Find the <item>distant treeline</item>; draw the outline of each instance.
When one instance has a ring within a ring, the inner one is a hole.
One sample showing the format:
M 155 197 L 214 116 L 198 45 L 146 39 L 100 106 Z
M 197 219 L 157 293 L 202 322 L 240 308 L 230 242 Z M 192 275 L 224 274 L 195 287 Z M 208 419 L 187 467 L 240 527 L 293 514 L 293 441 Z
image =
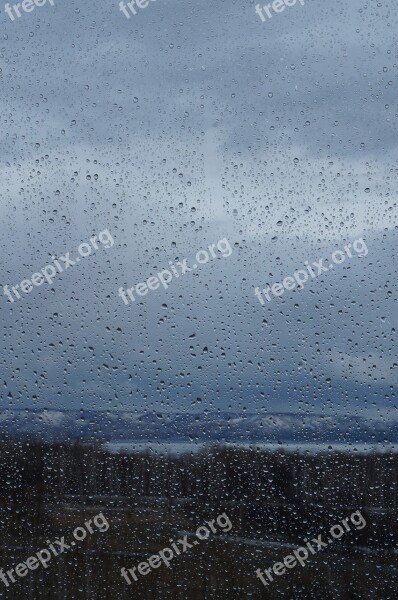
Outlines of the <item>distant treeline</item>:
M 77 442 L 65 443 L 46 443 L 34 441 L 0 442 L 0 509 L 4 519 L 43 518 L 49 505 L 56 505 L 71 497 L 80 497 L 80 502 L 88 506 L 99 501 L 95 497 L 108 496 L 109 506 L 139 506 L 149 497 L 163 509 L 172 510 L 173 506 L 183 507 L 196 524 L 201 514 L 205 518 L 226 509 L 234 524 L 234 532 L 251 538 L 272 539 L 279 535 L 284 539 L 297 539 L 311 530 L 314 534 L 360 508 L 369 525 L 344 538 L 341 543 L 365 545 L 388 549 L 398 543 L 397 497 L 398 475 L 398 455 L 389 453 L 372 454 L 336 453 L 310 455 L 291 453 L 212 447 L 197 453 L 175 457 L 145 454 L 112 454 L 98 444 Z

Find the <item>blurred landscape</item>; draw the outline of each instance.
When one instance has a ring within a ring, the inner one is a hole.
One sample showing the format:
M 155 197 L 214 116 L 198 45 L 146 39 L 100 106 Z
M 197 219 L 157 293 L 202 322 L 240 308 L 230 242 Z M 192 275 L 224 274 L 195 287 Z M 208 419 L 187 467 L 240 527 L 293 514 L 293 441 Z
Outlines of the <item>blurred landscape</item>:
M 199 413 L 140 412 L 136 410 L 124 411 L 76 410 L 25 410 L 5 410 L 0 413 L 0 434 L 9 438 L 19 439 L 23 436 L 34 436 L 47 441 L 56 441 L 73 439 L 102 440 L 113 446 L 126 448 L 130 445 L 142 447 L 165 443 L 165 447 L 197 448 L 209 443 L 255 444 L 294 444 L 316 446 L 332 444 L 361 445 L 387 447 L 398 444 L 398 420 L 390 415 L 369 417 L 349 414 L 326 415 L 313 413 L 265 412 L 248 413 L 219 411 L 206 411 Z
M 47 545 L 46 540 L 64 536 L 67 541 L 75 527 L 102 511 L 110 525 L 107 532 L 93 534 L 50 562 L 47 569 L 39 568 L 6 589 L 2 583 L 0 597 L 16 599 L 118 599 L 136 598 L 140 600 L 187 599 L 323 599 L 396 599 L 398 556 L 397 486 L 398 480 L 398 455 L 394 453 L 349 453 L 335 452 L 311 454 L 214 446 L 178 456 L 158 456 L 148 453 L 113 453 L 106 450 L 103 443 L 38 441 L 31 438 L 0 443 L 0 507 L 2 527 L 1 566 L 6 571 Z M 298 566 L 276 580 L 266 589 L 256 577 L 255 569 L 268 567 L 302 544 L 304 537 L 315 537 L 356 510 L 361 510 L 367 524 L 364 529 L 351 531 L 309 560 L 303 569 Z M 120 574 L 121 567 L 131 568 L 168 545 L 170 538 L 177 539 L 225 511 L 234 526 L 229 533 L 216 534 L 172 561 L 169 569 L 163 566 L 128 586 Z

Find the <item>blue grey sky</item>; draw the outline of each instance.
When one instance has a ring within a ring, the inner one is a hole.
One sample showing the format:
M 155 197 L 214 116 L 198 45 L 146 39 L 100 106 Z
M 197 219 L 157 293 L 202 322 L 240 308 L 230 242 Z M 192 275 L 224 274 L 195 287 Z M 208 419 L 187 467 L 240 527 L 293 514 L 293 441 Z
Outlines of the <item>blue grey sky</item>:
M 199 410 L 211 409 L 337 412 L 397 414 L 396 293 L 398 148 L 397 143 L 397 11 L 392 0 L 380 3 L 361 0 L 328 2 L 307 0 L 261 23 L 252 2 L 157 0 L 128 20 L 114 1 L 88 3 L 53 1 L 12 21 L 1 11 L 1 160 L 0 284 L 14 286 L 51 262 L 51 255 L 75 254 L 79 243 L 108 228 L 115 245 L 98 251 L 14 303 L 0 297 L 3 352 L 0 363 L 2 408 Z M 218 259 L 127 306 L 116 293 L 120 286 L 131 287 L 168 266 L 169 261 L 192 260 L 196 252 L 226 237 L 234 250 L 230 257 Z M 316 261 L 360 237 L 366 241 L 368 255 L 351 258 L 337 268 L 262 306 L 252 291 L 282 280 L 308 262 Z

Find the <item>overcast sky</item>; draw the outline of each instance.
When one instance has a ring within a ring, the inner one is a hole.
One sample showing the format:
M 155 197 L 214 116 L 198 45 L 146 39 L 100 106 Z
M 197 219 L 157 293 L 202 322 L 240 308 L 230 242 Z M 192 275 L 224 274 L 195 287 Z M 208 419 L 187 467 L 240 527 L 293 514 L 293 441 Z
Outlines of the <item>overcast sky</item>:
M 1 407 L 186 410 L 229 409 L 332 412 L 395 411 L 397 406 L 396 295 L 398 146 L 397 141 L 397 10 L 392 1 L 305 1 L 262 23 L 251 2 L 157 0 L 128 20 L 113 0 L 86 3 L 55 1 L 13 20 L 1 12 L 1 220 L 1 285 L 16 285 L 50 263 L 52 255 L 76 254 L 78 245 L 106 228 L 115 240 L 112 248 L 102 248 L 58 276 L 52 285 L 44 284 L 12 304 L 2 295 L 0 300 L 3 347 Z M 366 241 L 368 255 L 349 259 L 343 264 L 262 307 L 253 290 L 277 282 L 310 262 L 325 258 L 361 236 Z M 117 294 L 119 287 L 136 285 L 177 260 L 192 262 L 196 252 L 226 237 L 233 248 L 231 256 L 212 261 L 127 306 Z

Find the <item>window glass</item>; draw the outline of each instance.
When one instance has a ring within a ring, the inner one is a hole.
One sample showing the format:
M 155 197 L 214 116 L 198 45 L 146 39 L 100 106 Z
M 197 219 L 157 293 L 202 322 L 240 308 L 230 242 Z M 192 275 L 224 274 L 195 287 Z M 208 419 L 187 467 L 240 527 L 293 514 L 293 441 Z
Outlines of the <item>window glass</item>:
M 1 356 L 0 461 L 0 598 L 24 599 L 153 600 L 394 599 L 397 587 L 397 413 L 396 292 L 398 154 L 396 140 L 397 14 L 393 2 L 278 0 L 269 3 L 162 0 L 103 0 L 84 4 L 74 0 L 26 0 L 1 6 L 2 159 L 1 228 Z

